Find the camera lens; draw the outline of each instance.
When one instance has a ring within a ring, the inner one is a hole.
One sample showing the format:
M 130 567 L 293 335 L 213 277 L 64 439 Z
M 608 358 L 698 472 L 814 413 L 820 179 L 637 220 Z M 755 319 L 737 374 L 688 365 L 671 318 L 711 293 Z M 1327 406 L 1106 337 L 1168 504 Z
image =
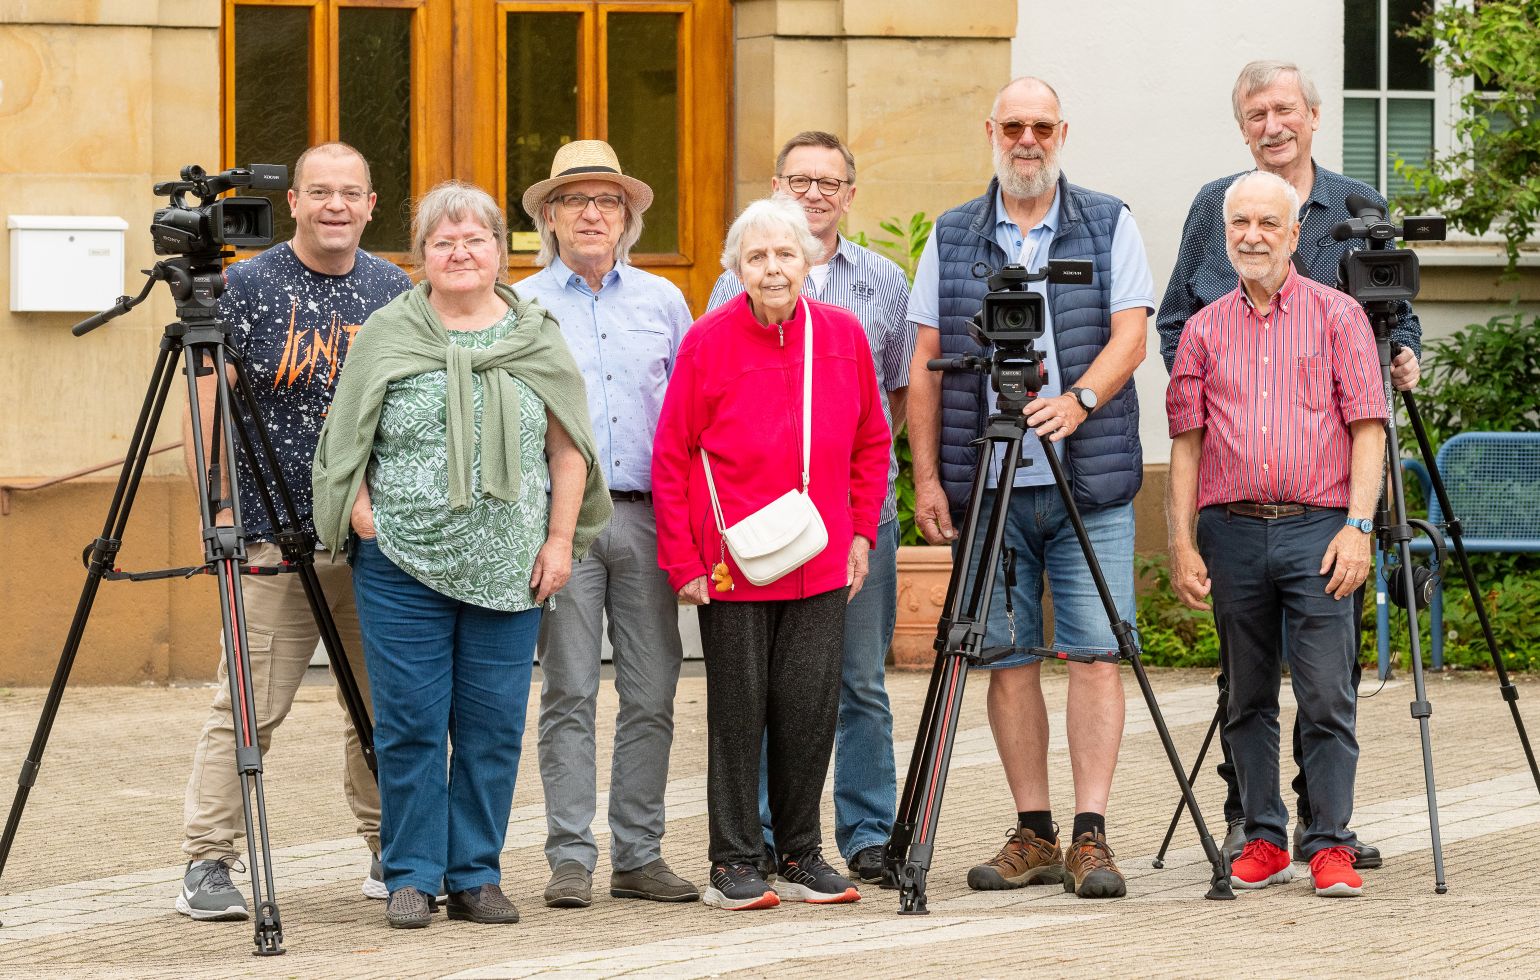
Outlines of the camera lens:
M 1003 328 L 1011 330 L 1021 330 L 1027 326 L 1029 317 L 1026 310 L 1020 307 L 1013 307 L 1003 310 L 1000 318 Z
M 1370 284 L 1376 287 L 1388 287 L 1396 285 L 1396 269 L 1390 266 L 1379 265 L 1370 268 Z

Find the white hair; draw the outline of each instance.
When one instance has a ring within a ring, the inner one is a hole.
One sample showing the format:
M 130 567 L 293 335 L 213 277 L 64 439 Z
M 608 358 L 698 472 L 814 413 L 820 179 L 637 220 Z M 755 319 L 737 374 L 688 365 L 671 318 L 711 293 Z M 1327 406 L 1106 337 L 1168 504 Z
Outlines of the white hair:
M 805 259 L 810 267 L 823 256 L 824 246 L 810 231 L 805 214 L 800 206 L 787 197 L 774 196 L 754 201 L 743 209 L 728 230 L 721 257 L 721 263 L 724 269 L 740 275 L 740 248 L 743 237 L 750 231 L 763 231 L 771 229 L 790 231 L 800 246 Z
M 643 212 L 617 182 L 616 193 L 623 198 L 624 223 L 613 250 L 613 257 L 616 264 L 627 264 L 632 249 L 640 238 L 644 228 Z M 535 259 L 537 266 L 546 267 L 559 253 L 559 243 L 554 229 L 546 217 L 547 207 L 553 205 L 556 197 L 564 193 L 562 186 L 557 186 L 549 198 L 536 208 L 532 220 L 540 241 L 540 248 Z M 594 179 L 604 179 L 602 174 Z
M 1288 228 L 1299 223 L 1300 202 L 1298 193 L 1291 183 L 1277 175 L 1263 170 L 1253 170 L 1243 174 L 1230 184 L 1223 197 L 1223 212 L 1227 222 L 1229 217 L 1232 197 L 1242 185 L 1259 181 L 1281 187 L 1288 203 Z
M 1258 60 L 1249 63 L 1243 67 L 1232 90 L 1232 106 L 1237 122 L 1244 125 L 1242 106 L 1244 100 L 1255 93 L 1272 85 L 1282 73 L 1291 73 L 1297 82 L 1307 110 L 1316 110 L 1321 104 L 1321 98 L 1315 85 L 1303 71 L 1294 63 L 1273 60 Z
M 409 261 L 420 269 L 425 263 L 426 238 L 444 221 L 475 220 L 489 230 L 498 247 L 500 268 L 507 272 L 509 240 L 505 213 L 493 198 L 479 187 L 452 178 L 437 185 L 417 200 L 413 212 Z

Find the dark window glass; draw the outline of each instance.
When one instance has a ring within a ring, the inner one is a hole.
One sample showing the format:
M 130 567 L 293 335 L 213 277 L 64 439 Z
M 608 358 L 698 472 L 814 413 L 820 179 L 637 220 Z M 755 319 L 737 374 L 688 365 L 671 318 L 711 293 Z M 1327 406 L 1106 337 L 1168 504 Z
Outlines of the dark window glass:
M 646 215 L 644 231 L 635 251 L 646 253 L 676 253 L 679 249 L 678 43 L 679 19 L 677 15 L 609 13 L 607 20 L 608 140 L 615 149 L 625 172 L 646 182 L 654 192 L 654 202 Z
M 373 186 L 378 198 L 373 218 L 365 230 L 361 246 L 371 251 L 406 251 L 409 243 L 409 214 L 411 187 L 410 79 L 412 10 L 397 9 L 341 8 L 338 12 L 339 89 L 339 138 L 357 148 L 369 163 Z
M 1344 86 L 1348 89 L 1379 89 L 1379 0 L 1345 0 L 1344 47 Z
M 1422 58 L 1427 49 L 1425 42 L 1406 37 L 1404 30 L 1419 23 L 1431 0 L 1388 0 L 1389 26 L 1387 69 L 1387 88 L 1393 90 L 1432 91 L 1434 87 L 1434 67 Z
M 1344 100 L 1343 143 L 1344 174 L 1379 188 L 1379 146 L 1378 99 L 1348 98 Z
M 523 192 L 531 185 L 550 176 L 551 163 L 558 147 L 577 138 L 579 116 L 578 93 L 578 42 L 581 14 L 550 14 L 508 13 L 506 20 L 506 209 L 511 232 L 532 233 L 534 224 L 521 205 Z M 538 246 L 514 239 L 514 251 L 534 251 Z
M 309 92 L 310 10 L 303 8 L 264 6 L 236 6 L 235 11 L 234 67 L 235 157 L 231 165 L 246 166 L 253 163 L 281 164 L 291 168 L 309 142 Z M 288 240 L 295 230 L 284 191 L 265 194 L 274 203 L 274 241 Z

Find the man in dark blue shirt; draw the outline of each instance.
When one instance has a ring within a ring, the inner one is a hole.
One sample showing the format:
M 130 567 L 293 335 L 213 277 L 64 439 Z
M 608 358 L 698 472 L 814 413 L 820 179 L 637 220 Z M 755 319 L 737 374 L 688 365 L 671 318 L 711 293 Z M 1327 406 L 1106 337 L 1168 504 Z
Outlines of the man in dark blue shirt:
M 1243 67 L 1231 95 L 1235 116 L 1258 169 L 1278 175 L 1292 184 L 1299 195 L 1301 231 L 1293 262 L 1301 275 L 1336 288 L 1341 257 L 1363 243 L 1359 241 L 1336 242 L 1330 233 L 1337 224 L 1353 216 L 1345 205 L 1348 195 L 1359 194 L 1385 207 L 1385 199 L 1367 184 L 1317 165 L 1310 154 L 1314 133 L 1320 126 L 1320 97 L 1313 83 L 1294 64 L 1257 60 Z M 1237 288 L 1237 276 L 1226 252 L 1223 194 L 1240 174 L 1234 174 L 1205 184 L 1193 201 L 1184 228 L 1178 255 L 1156 318 L 1162 356 L 1169 372 L 1172 368 L 1182 330 L 1193 313 Z M 1392 361 L 1392 384 L 1399 390 L 1414 388 L 1419 375 L 1421 324 L 1407 301 L 1400 302 L 1390 339 L 1403 348 Z M 1233 860 L 1244 844 L 1244 818 L 1228 743 L 1221 738 L 1224 760 L 1217 770 L 1227 785 L 1225 812 L 1228 828 L 1224 847 Z M 1298 797 L 1294 860 L 1304 860 L 1299 847 L 1303 829 L 1311 820 L 1308 787 L 1301 767 L 1292 784 Z M 1357 868 L 1380 867 L 1381 859 L 1378 849 L 1359 841 Z M 1292 741 L 1297 767 L 1303 754 L 1297 720 Z M 1356 689 L 1362 669 L 1355 663 L 1352 681 Z
M 369 315 L 411 286 L 400 268 L 358 247 L 375 203 L 367 162 L 355 148 L 342 143 L 326 143 L 307 149 L 296 163 L 288 199 L 296 225 L 293 239 L 229 267 L 218 316 L 231 327 L 230 350 L 242 360 L 302 528 L 313 534 L 310 469 L 321 427 L 353 335 Z M 235 767 L 233 725 L 225 662 L 221 657 L 214 701 L 198 740 L 185 799 L 183 851 L 189 862 L 175 905 L 178 911 L 198 921 L 247 919 L 245 899 L 228 876 L 241 832 L 243 788 Z M 296 575 L 244 578 L 243 584 L 248 646 L 260 746 L 266 754 L 273 732 L 287 714 L 319 641 L 319 629 Z M 322 560 L 314 566 L 366 706 L 370 696 L 348 564 Z M 350 721 L 345 730 L 344 792 L 366 844 L 378 855 L 380 805 L 377 789 Z M 240 507 L 250 565 L 272 566 L 283 560 L 253 475 L 239 459 Z M 200 409 L 205 445 L 209 445 L 217 386 L 212 373 L 200 379 Z M 384 899 L 387 895 L 376 857 L 362 888 L 366 897 Z M 193 459 L 190 419 L 184 419 L 187 466 L 196 483 L 204 480 Z M 226 480 L 215 519 L 220 526 L 233 523 Z

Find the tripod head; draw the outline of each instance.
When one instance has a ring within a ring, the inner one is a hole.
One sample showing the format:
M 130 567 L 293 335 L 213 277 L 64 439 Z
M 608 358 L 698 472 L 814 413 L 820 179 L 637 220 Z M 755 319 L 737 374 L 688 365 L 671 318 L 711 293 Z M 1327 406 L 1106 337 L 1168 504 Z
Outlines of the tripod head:
M 1094 272 L 1090 260 L 1051 260 L 1042 272 L 1031 273 L 1019 264 L 1009 264 L 990 273 L 981 262 L 974 267 L 974 275 L 987 279 L 990 291 L 984 296 L 980 310 L 970 323 L 970 332 L 982 353 L 929 360 L 926 366 L 932 371 L 988 374 L 1002 414 L 1018 416 L 1047 380 L 1042 351 L 1036 350 L 1033 343 L 1046 331 L 1046 303 L 1044 295 L 1030 290 L 1031 283 L 1043 281 L 1066 284 L 1090 284 Z
M 74 325 L 71 332 L 78 337 L 129 311 L 146 299 L 156 281 L 166 281 L 174 299 L 179 323 L 214 324 L 217 302 L 224 289 L 223 260 L 235 253 L 224 246 L 259 247 L 270 244 L 272 236 L 271 202 L 264 198 L 235 196 L 222 199 L 218 196 L 233 188 L 249 186 L 267 190 L 281 189 L 288 179 L 286 166 L 258 164 L 210 175 L 197 165 L 182 167 L 180 180 L 154 184 L 154 194 L 169 198 L 169 205 L 155 213 L 150 230 L 156 254 L 173 256 L 144 271 L 147 281 L 136 297 L 122 296 L 113 306 Z M 188 194 L 197 197 L 197 205 L 187 203 Z

